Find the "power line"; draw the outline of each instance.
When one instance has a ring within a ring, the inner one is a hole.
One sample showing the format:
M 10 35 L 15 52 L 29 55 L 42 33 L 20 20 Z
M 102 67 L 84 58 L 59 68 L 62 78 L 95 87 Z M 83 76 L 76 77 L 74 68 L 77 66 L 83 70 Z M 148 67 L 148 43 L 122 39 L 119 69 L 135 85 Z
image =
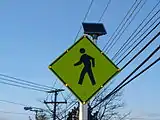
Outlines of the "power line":
M 57 82 L 57 78 L 53 84 L 53 86 L 54 88 Z
M 34 88 L 23 86 L 10 83 L 0 81 L 1 84 L 4 84 L 17 87 L 31 90 L 42 92 L 46 92 L 46 91 Z
M 25 107 L 29 105 L 24 104 L 11 101 L 5 100 L 0 100 L 0 102 L 4 103 L 8 103 L 21 106 Z M 36 107 L 32 107 L 32 108 L 37 109 L 42 109 L 42 110 L 47 112 L 49 111 L 41 108 Z
M 125 20 L 131 11 L 134 7 L 137 2 L 137 0 L 135 0 L 135 1 L 130 8 L 123 19 L 122 20 L 116 29 L 107 42 L 103 48 L 102 51 L 106 48 L 113 37 L 120 27 L 124 21 L 127 22 Z M 123 25 L 124 25 L 124 24 L 123 23 Z
M 107 10 L 109 5 L 111 2 L 111 0 L 108 0 L 107 4 L 99 19 L 98 21 L 99 23 L 102 19 Z
M 20 113 L 14 112 L 2 111 L 0 109 L 0 113 L 9 114 L 22 115 L 34 115 L 32 114 Z
M 59 113 L 60 114 L 62 114 L 69 110 L 79 102 L 77 101 L 72 101 L 66 108 L 65 110 Z M 67 103 L 68 103 L 68 102 L 67 101 Z
M 27 106 L 27 105 L 19 103 L 6 100 L 0 100 L 0 102 L 10 103 L 13 104 L 23 106 Z
M 98 21 L 99 23 L 101 21 L 108 8 L 108 7 L 111 2 L 111 0 L 109 0 L 107 3 L 107 4 L 100 17 Z M 86 20 L 91 8 L 93 4 L 94 0 L 92 0 L 90 4 L 84 17 L 82 22 L 84 22 Z M 76 41 L 79 34 L 82 28 L 82 27 L 81 25 L 76 35 L 74 42 Z
M 159 1 L 148 14 L 139 25 L 134 31 L 133 33 L 132 31 L 132 33 L 129 37 L 119 49 L 113 57 L 112 60 L 116 58 L 119 54 L 122 50 L 123 51 L 124 48 L 138 35 L 149 22 L 157 15 L 159 11 L 155 12 L 157 13 L 153 15 L 150 19 L 150 21 L 149 19 L 146 23 L 138 32 L 136 31 L 138 30 L 145 21 L 155 9 L 158 5 L 160 2 L 160 1 Z M 131 38 L 133 35 L 134 35 L 134 36 L 131 40 Z M 133 34 L 136 33 L 136 32 L 138 33 L 136 34 L 135 35 Z
M 160 35 L 160 32 L 149 41 L 131 60 L 129 60 L 129 62 L 127 62 L 122 68 L 121 70 L 123 70 L 126 67 L 145 49 Z M 145 60 L 145 62 L 142 62 L 142 64 L 141 65 L 139 65 L 139 68 L 136 69 L 135 70 L 134 72 L 131 73 L 124 81 L 124 82 L 123 81 L 114 89 L 112 92 L 109 93 L 107 96 L 110 95 L 111 96 L 111 94 L 114 90 L 116 90 L 117 88 L 120 87 L 120 85 L 122 85 L 133 73 L 138 70 L 137 69 L 139 69 L 148 59 L 151 58 L 152 55 L 155 54 L 155 52 L 157 52 L 159 50 L 159 47 Z M 95 108 L 95 106 L 98 106 L 99 104 L 103 102 L 101 102 L 94 106 L 93 108 Z M 122 83 L 123 82 L 123 83 Z M 107 97 L 108 98 L 108 97 Z
M 21 79 L 11 76 L 3 74 L 0 73 L 0 76 L 7 77 L 8 78 L 15 79 L 15 80 L 23 82 L 28 83 L 39 86 L 49 89 L 54 89 L 52 87 L 40 84 L 32 82 L 25 80 Z
M 117 65 L 121 63 L 134 49 L 140 45 L 140 43 L 144 41 L 146 37 L 150 34 L 159 26 L 160 22 L 155 25 L 141 40 L 133 47 L 133 46 L 146 32 L 157 22 L 160 17 L 158 18 L 154 21 L 155 22 L 151 24 L 135 41 L 134 40 L 132 44 L 128 46 L 128 47 L 125 51 L 120 54 L 120 56 L 114 61 L 117 62 L 131 47 L 132 49 L 120 60 L 117 64 Z
M 68 100 L 67 101 L 66 107 L 65 110 L 62 111 L 58 115 L 60 114 L 66 113 L 67 111 L 70 110 L 72 107 L 75 106 L 78 102 L 77 100 L 72 100 L 71 102 L 68 102 Z M 67 115 L 66 115 L 63 118 L 65 118 Z M 68 99 L 71 97 L 67 98 Z M 69 97 L 70 95 L 68 95 Z M 69 103 L 69 104 L 68 103 Z M 67 104 L 68 104 L 68 105 Z
M 147 67 L 140 72 L 132 78 L 130 80 L 128 80 L 135 72 L 147 62 L 160 48 L 160 44 L 145 60 L 137 67 L 122 81 L 119 85 L 115 88 L 105 97 L 98 103 L 94 106 L 93 105 L 92 109 L 99 105 L 100 104 L 105 100 L 109 98 L 110 97 L 115 94 L 126 85 L 133 80 L 143 73 L 156 63 L 160 60 L 160 57 L 157 59 Z M 127 80 L 129 81 L 127 82 L 126 83 Z
M 91 0 L 91 2 L 84 17 L 82 22 L 84 22 L 86 19 L 89 13 L 91 8 L 94 1 L 95 0 Z M 76 42 L 78 36 L 82 28 L 82 27 L 81 25 L 76 35 L 74 42 Z
M 140 54 L 153 42 L 160 34 L 160 32 L 156 34 L 144 47 L 134 56 L 120 69 L 122 70 L 128 66 L 136 57 Z
M 132 49 L 119 61 L 116 65 L 119 65 L 131 52 L 144 40 L 153 30 L 157 28 L 160 23 L 160 22 L 153 28 L 152 27 L 152 31 L 151 29 L 147 34 L 147 35 L 144 36 Z M 141 53 L 147 46 L 148 48 L 148 45 L 152 43 L 159 35 L 159 32 L 157 35 L 144 46 L 143 49 L 141 49 L 137 55 Z M 127 65 L 127 64 L 123 67 L 124 69 Z M 129 61 L 133 61 L 131 60 L 135 58 L 133 58 Z M 136 56 L 135 55 L 135 57 L 136 57 Z M 129 63 L 129 62 L 128 61 L 128 63 Z
M 160 49 L 160 46 L 159 46 L 145 59 L 133 72 L 129 73 L 131 74 L 129 75 L 116 87 L 113 91 L 114 91 L 119 88 L 122 84 L 126 82 L 128 78 L 130 78 L 138 69 L 139 71 L 139 68 L 145 64 L 156 52 Z
M 138 7 L 140 5 L 141 1 L 140 1 L 132 12 L 130 18 L 129 16 L 128 18 L 124 24 L 124 26 L 123 24 L 120 30 L 119 30 L 117 34 L 112 40 L 108 46 L 109 47 L 105 47 L 107 48 L 103 51 L 107 53 L 108 53 L 117 42 L 125 31 L 135 18 L 143 7 L 147 1 L 148 0 L 145 0 L 144 3 L 143 3 L 135 14 L 130 21 L 129 20 L 132 15 L 133 15 L 135 11 Z M 127 25 L 128 20 L 129 22 L 128 24 Z M 126 28 L 125 26 L 126 24 Z M 123 32 L 122 30 L 123 28 Z M 118 39 L 117 37 L 118 35 Z
M 118 87 L 120 88 L 114 89 L 116 90 L 112 92 L 112 95 L 115 94 L 124 87 L 136 78 L 146 71 L 155 64 L 160 61 L 160 57 L 158 58 L 144 69 L 137 74 L 129 80 L 120 86 Z M 160 45 L 159 48 L 158 46 L 156 50 L 158 51 L 160 49 Z M 137 69 L 139 67 L 138 65 Z M 145 62 L 146 62 L 146 61 L 145 60 Z M 110 94 L 110 96 L 111 96 L 111 95 Z
M 138 41 L 138 39 L 140 39 L 159 20 L 160 17 L 155 20 L 136 40 L 133 39 L 137 36 L 137 34 L 139 34 L 140 31 L 142 30 L 143 28 L 136 34 L 136 36 L 133 37 L 133 38 L 129 41 L 129 43 L 125 45 L 125 47 L 121 50 L 121 53 L 119 52 L 119 55 L 117 54 L 117 56 L 120 56 L 115 61 L 116 63 L 118 59 L 120 59 L 134 45 L 134 43 L 136 43 Z M 147 34 L 147 37 L 153 30 L 156 29 L 156 27 L 159 25 L 159 23 Z M 132 41 L 134 42 L 130 45 L 129 44 Z M 139 43 L 136 45 L 136 48 L 140 43 Z M 127 47 L 127 49 L 124 51 L 123 50 Z M 144 38 L 142 39 L 143 42 Z M 159 12 L 160 12 L 160 9 Z M 144 26 L 145 27 L 145 26 Z M 134 40 L 134 41 L 133 40 Z M 123 51 L 123 52 L 122 51 Z
M 68 108 L 64 111 L 59 114 L 65 113 L 65 111 L 67 111 L 72 108 L 72 107 L 78 103 L 78 101 L 77 101 L 74 103 Z M 66 115 L 61 118 L 62 119 L 64 118 L 69 115 Z
M 126 26 L 123 30 L 119 35 L 119 37 L 117 34 L 118 38 L 114 40 L 113 38 L 113 41 L 115 41 L 111 43 L 113 44 L 108 46 L 108 51 L 106 48 L 105 52 L 108 54 L 113 47 L 118 41 L 122 35 L 126 30 L 128 27 L 136 17 L 145 4 L 147 0 L 145 0 L 145 1 L 141 6 L 137 12 L 135 14 L 131 20 Z
M 121 70 L 123 70 L 127 65 L 128 67 L 129 63 L 133 61 L 145 48 L 149 46 L 148 45 L 152 43 L 160 34 L 160 32 L 150 40 L 138 53 L 129 61 L 123 66 Z M 134 72 L 132 72 L 129 76 L 128 78 L 127 76 L 127 79 L 123 80 L 113 91 L 109 93 L 110 96 L 112 93 L 114 91 L 125 82 Z M 150 57 L 146 59 L 148 59 L 151 57 L 149 56 Z M 141 65 L 142 66 L 144 63 Z M 158 47 L 158 49 L 159 49 L 159 48 Z M 107 98 L 108 98 L 108 97 L 107 96 Z M 101 103 L 101 102 L 100 101 L 100 103 Z M 99 104 L 98 103 L 98 105 L 99 105 Z M 97 105 L 96 104 L 96 106 L 97 106 Z
M 125 83 L 118 89 L 114 92 L 116 93 L 117 92 L 129 83 L 133 80 L 139 76 L 147 70 L 152 66 L 158 62 L 160 61 L 160 57 L 158 58 L 152 63 L 140 72 L 133 77 Z M 158 47 L 158 51 L 160 48 L 160 47 Z
M 91 106 L 95 103 L 93 102 L 96 101 L 105 91 L 106 93 L 106 89 L 107 91 L 111 84 L 112 85 L 115 81 L 117 79 L 114 79 L 101 91 L 103 92 L 98 93 L 94 98 L 90 104 Z
M 8 79 L 0 77 L 0 80 L 2 80 L 14 83 L 19 84 L 24 86 L 36 88 L 41 89 L 45 91 L 47 91 L 51 89 L 46 89 L 46 88 L 34 85 L 26 83 L 21 82 Z

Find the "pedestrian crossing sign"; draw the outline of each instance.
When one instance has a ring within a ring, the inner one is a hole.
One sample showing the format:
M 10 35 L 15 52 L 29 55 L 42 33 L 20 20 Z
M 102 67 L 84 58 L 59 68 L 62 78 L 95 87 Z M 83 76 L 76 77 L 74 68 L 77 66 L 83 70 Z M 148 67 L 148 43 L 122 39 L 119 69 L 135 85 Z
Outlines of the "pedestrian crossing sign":
M 73 94 L 84 104 L 88 102 L 100 89 L 104 87 L 104 85 L 108 83 L 120 70 L 100 49 L 86 36 L 83 36 L 75 43 L 60 56 L 54 61 L 49 65 L 49 69 L 64 83 L 66 87 L 68 87 Z

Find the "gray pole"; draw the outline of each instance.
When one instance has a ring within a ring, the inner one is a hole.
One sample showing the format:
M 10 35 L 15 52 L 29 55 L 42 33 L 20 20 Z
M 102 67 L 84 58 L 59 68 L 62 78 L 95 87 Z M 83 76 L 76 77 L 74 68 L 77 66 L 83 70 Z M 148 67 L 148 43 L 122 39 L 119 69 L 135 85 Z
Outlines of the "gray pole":
M 88 120 L 88 103 L 86 104 L 82 104 L 80 101 L 79 115 L 79 120 Z M 94 44 L 97 44 L 97 39 L 98 37 L 95 33 L 92 37 L 92 40 Z
M 54 105 L 53 118 L 53 120 L 56 120 L 56 109 L 57 97 L 58 94 L 56 90 L 55 93 Z

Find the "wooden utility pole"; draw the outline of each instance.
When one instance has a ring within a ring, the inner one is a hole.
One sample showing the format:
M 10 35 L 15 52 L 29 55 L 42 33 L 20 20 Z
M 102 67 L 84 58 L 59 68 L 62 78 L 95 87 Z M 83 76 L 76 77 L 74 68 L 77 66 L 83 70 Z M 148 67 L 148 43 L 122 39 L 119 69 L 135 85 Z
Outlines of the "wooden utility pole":
M 67 104 L 66 100 L 65 102 L 57 102 L 57 98 L 58 92 L 61 92 L 65 90 L 63 89 L 58 89 L 54 90 L 48 91 L 48 93 L 54 93 L 54 101 L 44 101 L 45 104 L 54 104 L 53 115 L 53 120 L 56 120 L 56 108 L 57 104 Z

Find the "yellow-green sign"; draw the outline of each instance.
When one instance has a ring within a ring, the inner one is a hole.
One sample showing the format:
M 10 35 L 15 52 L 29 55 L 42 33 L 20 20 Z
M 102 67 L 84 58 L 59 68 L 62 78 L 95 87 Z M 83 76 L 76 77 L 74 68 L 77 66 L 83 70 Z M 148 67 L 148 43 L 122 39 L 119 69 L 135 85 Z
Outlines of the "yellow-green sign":
M 97 47 L 87 36 L 83 36 L 74 44 L 68 49 L 59 57 L 51 64 L 49 65 L 49 69 L 65 84 L 78 99 L 84 104 L 92 98 L 103 86 L 107 83 L 119 72 L 119 68 Z

